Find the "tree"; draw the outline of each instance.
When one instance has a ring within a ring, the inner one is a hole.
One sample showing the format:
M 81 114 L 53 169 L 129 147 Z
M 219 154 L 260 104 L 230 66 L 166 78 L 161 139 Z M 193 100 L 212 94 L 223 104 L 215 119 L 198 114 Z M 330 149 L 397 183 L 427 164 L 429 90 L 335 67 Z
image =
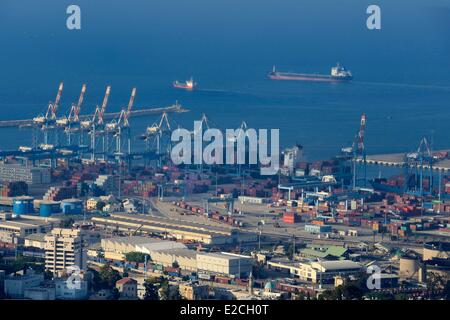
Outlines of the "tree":
M 161 298 L 161 300 L 181 300 L 182 298 L 179 292 L 178 286 L 173 286 L 169 285 L 166 281 L 161 287 L 159 291 Z
M 103 259 L 104 258 L 104 254 L 101 249 L 99 249 L 95 252 L 97 253 L 97 258 Z
M 52 272 L 48 270 L 45 270 L 44 273 L 44 278 L 45 280 L 49 280 L 53 279 L 53 275 L 54 276 Z
M 128 262 L 142 263 L 145 262 L 145 258 L 146 254 L 139 252 L 130 252 L 126 254 L 125 257 Z
M 368 298 L 372 299 L 373 300 L 395 300 L 396 298 L 393 294 L 381 292 L 374 292 L 368 294 Z
M 179 268 L 179 263 L 176 261 L 175 260 L 172 264 L 172 267 L 175 268 Z
M 71 228 L 75 221 L 73 220 L 75 219 L 69 218 L 71 219 L 66 219 L 61 221 L 60 223 L 60 227 L 63 228 Z
M 99 274 L 100 280 L 100 285 L 101 289 L 113 289 L 115 286 L 116 282 L 122 278 L 117 270 L 115 270 L 108 264 L 106 264 L 101 267 Z
M 450 300 L 450 281 L 449 279 L 446 283 L 446 284 L 443 291 L 444 299 L 449 300 Z
M 98 201 L 96 205 L 96 209 L 100 211 L 103 211 L 103 209 L 106 205 L 106 203 L 102 201 Z
M 120 297 L 120 293 L 119 291 L 115 286 L 112 290 L 111 300 L 118 300 Z
M 84 182 L 81 184 L 80 197 L 84 197 L 88 195 L 89 193 L 89 188 L 88 184 L 87 184 Z
M 154 282 L 147 280 L 144 283 L 145 293 L 143 299 L 146 300 L 159 300 L 158 289 Z
M 366 283 L 367 281 L 367 276 L 365 273 L 361 273 L 357 275 L 355 280 L 351 280 L 347 281 L 342 285 L 340 285 L 333 289 L 324 291 L 320 296 L 319 299 L 332 300 L 359 300 L 363 298 L 367 294 L 369 290 Z

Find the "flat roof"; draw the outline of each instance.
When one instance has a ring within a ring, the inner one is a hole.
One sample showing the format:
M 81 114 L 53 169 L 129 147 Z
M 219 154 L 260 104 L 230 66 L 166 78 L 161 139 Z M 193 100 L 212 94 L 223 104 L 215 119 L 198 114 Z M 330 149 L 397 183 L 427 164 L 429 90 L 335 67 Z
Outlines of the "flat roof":
M 128 237 L 122 237 L 106 238 L 101 240 L 113 242 L 119 245 L 129 245 L 137 247 L 144 251 L 158 251 L 168 249 L 168 250 L 175 249 L 183 249 L 187 247 L 184 244 L 173 241 L 165 240 L 154 239 L 145 237 L 137 236 L 132 236 Z
M 112 215 L 109 217 L 93 217 L 91 221 L 109 224 L 115 226 L 120 225 L 121 221 L 124 224 L 130 224 L 135 225 L 132 227 L 140 226 L 142 230 L 161 232 L 161 229 L 172 232 L 181 232 L 202 235 L 213 236 L 218 237 L 216 236 L 228 237 L 232 235 L 233 229 L 219 229 L 204 225 L 196 226 L 189 225 L 182 221 L 167 219 L 162 219 L 154 220 L 138 218 L 132 216 L 118 215 Z
M 229 227 L 220 227 L 193 222 L 180 219 L 174 219 L 166 218 L 154 217 L 147 215 L 139 214 L 135 214 L 131 215 L 126 213 L 113 213 L 109 216 L 113 218 L 117 218 L 126 219 L 132 221 L 137 221 L 145 223 L 154 224 L 163 224 L 182 227 L 195 229 L 207 231 L 216 231 L 219 233 L 225 232 L 229 232 L 235 228 Z
M 251 259 L 248 257 L 242 256 L 229 254 L 223 253 L 208 253 L 202 252 L 204 253 L 197 253 L 198 256 L 207 256 L 212 257 L 229 260 L 244 259 Z
M 185 248 L 179 248 L 175 249 L 167 249 L 159 250 L 156 252 L 166 254 L 171 254 L 182 257 L 187 258 L 191 258 L 195 259 L 197 256 L 197 251 Z
M 346 269 L 360 269 L 361 265 L 355 262 L 348 260 L 338 260 L 334 261 L 323 261 L 315 262 L 327 271 L 333 270 Z
M 46 225 L 46 223 L 42 223 L 35 221 L 28 221 L 30 220 L 25 221 L 7 220 L 6 221 L 2 220 L 1 222 L 0 220 L 0 226 L 16 228 L 37 227 L 44 225 Z
M 35 241 L 44 241 L 44 239 L 46 235 L 46 233 L 34 233 L 32 234 L 31 234 L 25 237 L 25 239 Z
M 147 243 L 155 243 L 163 241 L 165 240 L 161 240 L 155 239 L 139 236 L 131 236 L 127 237 L 118 237 L 106 238 L 102 239 L 102 240 L 114 242 L 121 244 L 139 245 Z

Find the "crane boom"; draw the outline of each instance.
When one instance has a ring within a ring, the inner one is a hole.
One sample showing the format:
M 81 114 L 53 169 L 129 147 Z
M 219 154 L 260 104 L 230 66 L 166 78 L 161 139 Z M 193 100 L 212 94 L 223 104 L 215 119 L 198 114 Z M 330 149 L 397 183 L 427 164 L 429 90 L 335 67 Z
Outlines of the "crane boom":
M 366 123 L 366 116 L 364 112 L 361 117 L 360 126 L 360 127 L 355 137 L 355 139 L 353 145 L 353 150 L 355 153 L 360 155 L 364 153 L 365 148 L 364 143 L 364 139 Z
M 119 125 L 121 125 L 125 127 L 129 126 L 129 121 L 128 123 L 129 116 L 131 113 L 131 111 L 133 106 L 136 93 L 136 88 L 133 88 L 132 91 L 128 105 L 126 110 L 124 109 L 122 109 L 121 113 L 120 113 L 118 122 L 116 123 Z
M 133 88 L 132 91 L 128 105 L 126 113 L 124 115 L 124 123 L 127 127 L 128 125 L 128 119 L 132 109 L 134 102 L 136 94 L 136 88 Z
M 64 85 L 62 81 L 59 86 L 58 92 L 54 104 L 53 102 L 52 111 L 52 117 L 55 118 L 56 118 L 56 115 L 57 109 L 59 105 L 63 89 Z
M 78 110 L 80 108 L 84 100 L 84 96 L 86 91 L 86 84 L 83 84 L 81 93 L 80 94 L 80 95 L 77 106 Z
M 79 121 L 79 115 L 81 107 L 82 104 L 84 100 L 84 96 L 86 91 L 86 84 L 83 84 L 82 88 L 77 105 L 73 105 L 72 108 L 71 112 L 69 116 L 69 119 L 72 119 L 72 111 L 73 113 L 73 120 L 75 121 Z
M 98 115 L 98 124 L 103 124 L 103 116 L 107 106 L 110 93 L 111 89 L 111 86 L 107 86 L 106 91 L 101 108 Z
M 132 91 L 132 95 L 131 93 L 130 99 L 128 104 L 127 113 L 128 115 L 131 111 L 134 103 L 134 101 L 136 94 L 136 88 L 133 88 Z

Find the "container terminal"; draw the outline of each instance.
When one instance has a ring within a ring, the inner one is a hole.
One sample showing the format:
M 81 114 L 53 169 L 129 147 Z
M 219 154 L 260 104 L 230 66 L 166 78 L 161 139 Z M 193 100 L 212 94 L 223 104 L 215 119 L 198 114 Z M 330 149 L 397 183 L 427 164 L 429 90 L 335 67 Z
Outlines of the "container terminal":
M 34 144 L 0 152 L 0 284 L 2 298 L 23 299 L 115 299 L 146 299 L 146 282 L 151 278 L 167 281 L 169 288 L 185 299 L 289 299 L 332 298 L 338 288 L 352 285 L 371 265 L 381 268 L 380 285 L 376 290 L 360 289 L 358 298 L 403 297 L 407 299 L 440 299 L 447 295 L 442 280 L 450 275 L 450 161 L 449 150 L 432 150 L 426 137 L 419 139 L 418 148 L 410 152 L 382 155 L 366 155 L 366 114 L 355 120 L 356 133 L 352 145 L 338 148 L 334 157 L 320 161 L 307 162 L 303 153 L 306 147 L 298 144 L 284 150 L 280 156 L 281 169 L 274 176 L 261 176 L 258 165 L 173 165 L 170 157 L 171 147 L 170 138 L 177 112 L 186 111 L 178 104 L 168 108 L 132 111 L 138 89 L 132 88 L 127 107 L 117 113 L 106 113 L 111 87 L 107 86 L 103 100 L 93 115 L 80 115 L 87 86 L 83 85 L 78 102 L 73 104 L 67 117 L 59 115 L 59 103 L 63 89 L 61 83 L 55 100 L 48 105 L 47 114 L 13 124 L 28 127 Z M 143 115 L 160 112 L 162 116 L 135 139 L 131 139 L 132 115 Z M 68 275 L 63 265 L 80 267 L 83 285 L 77 289 L 57 287 Z M 102 290 L 91 289 L 92 275 L 106 270 L 119 276 Z M 372 177 L 367 169 L 387 165 L 397 170 L 397 175 Z M 17 258 L 37 270 L 47 270 L 47 276 L 33 270 L 19 270 L 20 264 L 10 263 Z M 211 121 L 204 113 L 200 119 L 205 125 Z

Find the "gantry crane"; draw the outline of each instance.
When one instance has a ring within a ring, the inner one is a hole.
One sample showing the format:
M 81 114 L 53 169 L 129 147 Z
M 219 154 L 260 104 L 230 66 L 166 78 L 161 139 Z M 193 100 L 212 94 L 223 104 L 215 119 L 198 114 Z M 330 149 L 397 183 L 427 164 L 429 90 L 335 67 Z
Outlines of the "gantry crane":
M 354 138 L 352 146 L 344 148 L 342 150 L 343 156 L 352 161 L 353 167 L 352 178 L 353 176 L 353 189 L 355 189 L 358 182 L 361 178 L 358 178 L 358 174 L 357 165 L 358 160 L 362 160 L 363 168 L 364 174 L 363 172 L 364 177 L 362 178 L 363 182 L 364 186 L 366 186 L 367 177 L 366 166 L 367 168 L 366 157 L 366 153 L 364 141 L 365 136 L 366 120 L 366 114 L 364 113 L 361 115 L 360 126 Z
M 104 157 L 106 145 L 105 137 L 103 133 L 104 121 L 103 117 L 107 106 L 111 90 L 111 86 L 107 86 L 104 98 L 101 106 L 96 106 L 96 110 L 91 120 L 81 121 L 80 125 L 81 131 L 87 131 L 91 138 L 91 160 L 94 161 L 96 160 L 96 150 L 97 136 L 102 134 L 103 150 L 102 150 Z
M 49 134 L 49 130 L 53 129 L 56 121 L 56 117 L 57 111 L 61 98 L 64 85 L 62 81 L 59 85 L 58 92 L 54 102 L 50 101 L 45 116 L 40 116 L 33 118 L 34 129 L 41 129 L 44 133 L 44 146 L 50 146 Z M 33 141 L 34 148 L 37 145 L 37 141 Z M 36 132 L 34 135 L 37 140 Z
M 147 152 L 150 152 L 153 145 L 155 147 L 155 151 L 158 158 L 158 166 L 162 166 L 162 158 L 165 153 L 170 151 L 171 142 L 170 139 L 171 133 L 172 131 L 168 116 L 166 112 L 164 112 L 161 117 L 160 121 L 152 124 L 151 126 L 147 127 L 146 132 L 140 138 L 146 142 Z M 163 148 L 164 143 L 166 142 L 167 148 Z
M 414 185 L 416 189 L 411 191 L 416 195 L 423 197 L 426 192 L 432 193 L 433 189 L 433 168 L 434 160 L 431 148 L 429 143 L 426 137 L 423 137 L 420 142 L 417 151 L 406 154 L 406 167 L 405 180 L 404 191 L 409 191 L 408 189 L 411 178 L 415 179 Z M 428 176 L 429 182 L 429 186 L 428 191 L 424 189 L 424 175 L 426 169 Z
M 86 85 L 83 83 L 81 92 L 77 104 L 72 103 L 72 105 L 68 117 L 63 117 L 57 120 L 56 119 L 57 126 L 64 128 L 64 130 L 67 136 L 67 141 L 68 145 L 72 145 L 72 134 L 77 131 L 80 131 L 79 125 L 80 125 L 79 113 L 81 109 L 81 106 L 84 100 L 84 96 L 86 91 Z M 79 143 L 81 144 L 81 136 L 82 136 L 80 132 L 80 139 Z
M 105 126 L 107 136 L 110 132 L 115 138 L 115 148 L 114 155 L 119 162 L 124 155 L 122 144 L 125 137 L 127 141 L 127 148 L 126 155 L 130 156 L 131 152 L 131 137 L 129 119 L 131 113 L 135 98 L 136 94 L 136 88 L 133 88 L 131 94 L 127 108 L 123 108 L 120 113 L 118 120 L 114 120 L 109 123 Z
M 68 118 L 69 123 L 79 123 L 80 119 L 79 120 L 79 115 L 81 108 L 81 106 L 84 100 L 84 96 L 86 91 L 86 86 L 87 85 L 83 84 L 81 93 L 80 94 L 79 99 L 77 104 L 72 104 L 72 105 Z

